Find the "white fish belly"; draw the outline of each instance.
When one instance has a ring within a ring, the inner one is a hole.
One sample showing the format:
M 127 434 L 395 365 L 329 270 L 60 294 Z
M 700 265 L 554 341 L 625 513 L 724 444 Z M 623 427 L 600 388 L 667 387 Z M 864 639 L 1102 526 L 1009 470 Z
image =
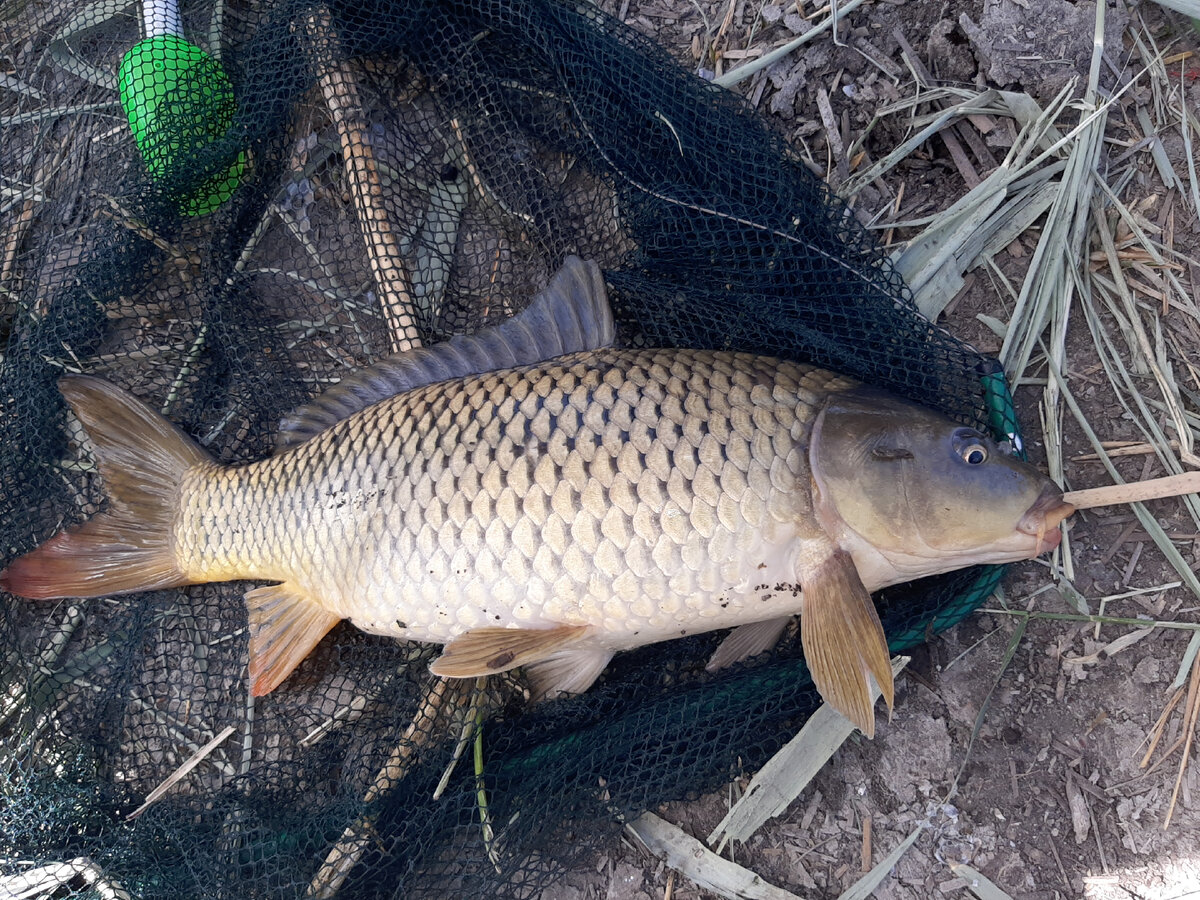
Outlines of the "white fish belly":
M 338 609 L 364 631 L 416 640 L 443 643 L 466 631 L 482 627 L 550 628 L 559 625 L 589 625 L 594 631 L 588 643 L 616 650 L 799 612 L 800 596 L 793 561 L 801 539 L 794 532 L 767 542 L 759 537 L 740 543 L 731 536 L 716 539 L 734 552 L 724 558 L 707 556 L 714 541 L 692 541 L 677 553 L 660 550 L 655 561 L 655 546 L 635 538 L 623 551 L 602 545 L 590 557 L 571 545 L 561 557 L 542 545 L 530 555 L 510 542 L 498 554 L 484 551 L 476 561 L 461 553 L 438 553 L 420 563 L 423 571 L 412 573 L 418 563 L 405 567 L 405 574 L 424 574 L 424 579 L 405 578 L 389 584 L 364 580 L 342 586 Z M 594 560 L 611 558 L 622 563 L 632 558 L 646 564 L 636 573 L 628 566 L 615 573 Z M 697 560 L 696 569 L 685 564 L 685 556 Z

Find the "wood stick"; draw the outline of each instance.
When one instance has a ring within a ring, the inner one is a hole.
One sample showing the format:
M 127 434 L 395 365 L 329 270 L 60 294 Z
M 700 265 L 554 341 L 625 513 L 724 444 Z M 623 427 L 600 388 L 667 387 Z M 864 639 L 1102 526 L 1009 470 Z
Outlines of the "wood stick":
M 364 804 L 371 804 L 389 791 L 407 775 L 417 753 L 424 748 L 436 737 L 435 730 L 448 694 L 451 703 L 461 702 L 464 682 L 435 678 L 427 686 L 412 720 L 402 737 L 364 795 Z M 305 900 L 332 900 L 336 895 L 374 837 L 374 820 L 371 814 L 365 813 L 346 829 L 337 843 L 330 851 L 305 892 Z
M 1127 484 L 1120 484 L 1068 492 L 1064 496 L 1064 501 L 1079 509 L 1130 503 L 1177 496 L 1192 493 L 1200 493 L 1200 471 L 1192 471 L 1181 474 Z
M 872 817 L 868 815 L 863 817 L 862 828 L 862 837 L 860 871 L 865 874 L 870 871 L 871 867 L 872 851 Z
M 381 204 L 383 193 L 353 70 L 348 63 L 335 63 L 337 38 L 333 32 L 328 11 L 321 9 L 305 22 L 315 51 L 332 61 L 319 74 L 318 81 L 339 136 L 347 180 L 357 213 L 369 261 L 387 326 L 392 353 L 400 353 L 421 345 L 410 286 L 411 281 L 403 263 L 396 234 Z

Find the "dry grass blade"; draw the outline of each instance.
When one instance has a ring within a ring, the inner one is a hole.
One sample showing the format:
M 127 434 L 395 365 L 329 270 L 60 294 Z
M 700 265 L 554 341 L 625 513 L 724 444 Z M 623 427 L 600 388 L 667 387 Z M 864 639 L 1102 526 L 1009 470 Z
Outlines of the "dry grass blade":
M 865 874 L 871 871 L 870 861 L 872 857 L 872 828 L 873 820 L 870 815 L 863 816 L 862 829 L 861 861 L 860 865 L 861 871 Z
M 937 88 L 884 108 L 881 115 L 900 112 L 930 100 L 952 97 L 959 103 L 934 114 L 914 117 L 909 124 L 921 130 L 910 137 L 877 163 L 856 175 L 842 192 L 848 196 L 891 169 L 927 140 L 961 118 L 980 116 L 1013 118 L 1021 128 L 1019 134 L 999 168 L 946 210 L 905 224 L 911 226 L 942 224 L 946 217 L 976 206 L 993 191 L 1011 186 L 1013 190 L 1025 189 L 1031 179 L 1044 182 L 1048 176 L 1042 170 L 1056 174 L 1064 164 L 1060 154 L 1094 119 L 1094 115 L 1087 117 L 1068 134 L 1062 135 L 1054 125 L 1067 107 L 1073 86 L 1068 83 L 1044 110 L 1028 94 L 990 89 L 982 92 L 968 92 L 957 89 Z
M 439 320 L 454 257 L 461 221 L 469 201 L 468 180 L 460 174 L 456 179 L 433 179 L 429 187 L 429 207 L 414 242 L 413 258 L 409 271 L 413 298 L 424 321 L 432 324 Z M 443 171 L 457 170 L 476 174 L 478 170 L 467 153 L 466 143 L 456 121 L 451 122 L 460 143 L 460 147 L 447 152 L 443 159 Z M 483 184 L 479 179 L 476 188 Z
M 1174 814 L 1177 801 L 1187 768 L 1196 727 L 1197 720 L 1200 715 L 1200 661 L 1193 662 L 1192 673 L 1184 707 L 1183 750 L 1176 781 L 1172 793 L 1167 815 L 1163 824 L 1163 830 L 1168 829 Z
M 1014 382 L 1026 369 L 1034 349 L 1048 324 L 1051 328 L 1051 351 L 1061 366 L 1063 358 L 1067 319 L 1077 284 L 1069 271 L 1083 255 L 1083 244 L 1087 229 L 1093 178 L 1104 130 L 1104 117 L 1093 119 L 1092 126 L 1074 143 L 1056 196 L 1017 301 L 1000 354 L 1001 361 L 1010 380 Z M 1056 398 L 1047 396 L 1047 420 L 1057 414 Z
M 966 99 L 959 104 L 940 112 L 933 121 L 926 125 L 873 165 L 855 175 L 842 189 L 843 196 L 851 196 L 864 186 L 889 171 L 930 138 L 955 121 L 975 114 L 1003 114 L 1002 107 L 997 105 L 1000 99 L 999 92 L 988 90 Z
M 1184 287 L 1173 270 L 1177 267 L 1168 262 L 1167 256 L 1172 255 L 1179 259 L 1189 262 L 1186 257 L 1182 257 L 1157 243 L 1147 234 L 1139 217 L 1135 216 L 1104 181 L 1098 179 L 1097 186 L 1119 216 L 1122 224 L 1128 227 L 1133 238 L 1136 239 L 1138 250 L 1143 253 L 1167 282 L 1173 290 L 1173 295 L 1169 301 L 1172 306 L 1176 305 L 1194 320 L 1200 321 L 1200 312 L 1190 291 Z M 1200 203 L 1200 196 L 1196 202 Z
M 1116 399 L 1120 402 L 1133 422 L 1142 432 L 1155 449 L 1157 456 L 1168 472 L 1180 474 L 1183 466 L 1172 452 L 1171 444 L 1159 424 L 1151 407 L 1167 407 L 1140 393 L 1139 380 L 1132 376 L 1110 330 L 1106 325 L 1090 296 L 1083 305 L 1084 316 L 1105 372 L 1113 388 Z M 1143 523 L 1157 546 L 1191 585 L 1195 580 L 1178 567 L 1191 570 L 1183 561 L 1159 524 L 1152 520 L 1152 524 Z M 1121 308 L 1110 301 L 1108 311 L 1117 323 L 1117 331 L 1127 339 L 1137 330 L 1125 317 Z M 1113 480 L 1121 482 L 1106 452 L 1099 443 L 1090 427 L 1084 424 L 1084 429 Z M 1200 507 L 1194 494 L 1182 493 L 1182 502 L 1200 528 Z M 1182 427 L 1187 430 L 1187 414 L 1180 406 L 1175 410 L 1182 418 Z M 1133 340 L 1126 344 L 1137 359 L 1139 341 Z M 1149 518 L 1143 507 L 1134 506 L 1139 519 Z M 1061 382 L 1057 367 L 1051 366 L 1055 382 Z M 1106 296 L 1104 286 L 1095 283 L 1097 293 Z M 1082 414 L 1075 405 L 1072 411 L 1079 420 Z M 1179 444 L 1181 457 L 1185 442 Z
M 962 275 L 966 268 L 958 254 L 963 244 L 981 231 L 1005 200 L 1005 193 L 993 184 L 977 198 L 978 204 L 964 211 L 956 218 L 948 218 L 941 224 L 933 226 L 911 243 L 896 259 L 896 264 L 912 290 L 919 309 L 926 318 L 935 321 L 949 302 L 963 286 Z
M 1149 627 L 1172 630 L 1189 631 L 1200 634 L 1200 623 L 1184 622 L 1168 620 L 1152 620 L 1104 615 L 1034 612 L 996 607 L 984 607 L 979 611 L 994 614 L 1032 620 L 1038 620 L 1101 624 L 1106 625 L 1131 626 L 1141 628 Z M 1177 587 L 1178 583 L 1171 586 Z
M 1190 670 L 1200 652 L 1200 631 L 1196 631 L 1192 637 L 1182 657 L 1176 677 L 1168 689 L 1177 690 L 1183 687 Z
M 718 855 L 676 826 L 647 811 L 625 826 L 627 830 L 643 844 L 649 852 L 664 860 L 668 866 L 686 876 L 703 889 L 732 900 L 800 900 L 796 895 L 768 883 L 754 873 Z
M 44 102 L 46 98 L 42 92 L 13 75 L 6 73 L 0 73 L 0 89 L 2 89 L 25 96 L 38 102 Z
M 1144 441 L 1104 441 L 1103 445 L 1110 458 L 1115 458 L 1129 456 L 1136 456 L 1155 453 L 1156 449 L 1152 443 Z M 1084 453 L 1071 457 L 1071 462 L 1100 461 L 1100 456 L 1095 453 Z M 1172 440 L 1169 444 L 1173 449 L 1177 449 L 1177 442 Z
M 1173 688 L 1172 695 L 1148 735 L 1148 746 L 1145 754 L 1139 764 L 1139 768 L 1146 768 L 1149 764 L 1165 731 L 1172 712 L 1183 697 L 1184 693 L 1181 688 Z
M 1051 142 L 1058 133 L 1053 124 L 1064 109 L 1069 94 L 1065 89 L 1044 112 L 1030 97 L 1009 92 L 985 91 L 946 111 L 924 130 L 888 156 L 870 172 L 857 176 L 850 188 L 862 187 L 868 174 L 879 174 L 914 148 L 916 139 L 925 140 L 935 125 L 938 130 L 953 123 L 945 114 L 972 115 L 986 109 L 992 115 L 1010 116 L 1021 124 L 1021 132 L 1004 161 L 948 209 L 927 220 L 926 228 L 893 257 L 896 265 L 913 291 L 919 310 L 934 321 L 963 284 L 962 274 L 984 263 L 1023 232 L 1063 196 L 1062 181 L 1051 181 L 1070 164 L 1052 156 L 1050 151 L 1064 141 L 1061 137 Z M 1034 160 L 1029 159 L 1037 148 L 1045 148 Z M 903 225 L 925 224 L 924 220 Z
M 114 30 L 119 33 L 125 26 L 124 18 L 126 11 L 132 4 L 125 0 L 99 0 L 79 5 L 78 9 L 64 24 L 49 45 L 50 55 L 63 70 L 104 89 L 117 92 L 117 78 L 114 71 L 92 65 L 74 51 L 73 46 L 85 45 L 105 33 Z
M 121 110 L 120 104 L 115 101 L 93 103 L 62 106 L 0 116 L 0 128 L 14 128 L 18 126 L 35 122 L 44 122 L 72 115 L 80 115 L 96 112 L 110 112 L 118 115 Z
M 1195 455 L 1192 448 L 1192 434 L 1184 418 L 1182 401 L 1169 364 L 1160 351 L 1162 345 L 1160 324 L 1156 321 L 1156 334 L 1158 338 L 1153 345 L 1145 328 L 1140 311 L 1125 280 L 1113 236 L 1102 220 L 1097 208 L 1098 233 L 1113 280 L 1113 286 L 1120 301 L 1120 309 L 1125 327 L 1120 330 L 1129 345 L 1132 358 L 1153 375 L 1163 402 L 1167 408 L 1179 440 L 1180 456 L 1188 465 L 1200 466 L 1200 458 Z M 1177 472 L 1181 469 L 1180 463 L 1168 453 L 1169 443 L 1164 435 L 1157 432 L 1154 443 L 1168 468 Z M 1143 409 L 1143 418 L 1157 430 L 1154 417 Z M 1141 396 L 1130 383 L 1130 395 L 1140 404 Z M 1112 198 L 1115 204 L 1123 208 L 1119 201 Z M 1109 304 L 1111 312 L 1114 304 Z
M 752 76 L 761 70 L 773 64 L 836 25 L 836 22 L 860 6 L 865 0 L 853 0 L 845 5 L 833 9 L 829 18 L 820 23 L 786 44 L 715 79 L 713 83 L 728 88 Z
M 845 182 L 849 174 L 847 157 L 844 143 L 841 138 L 839 126 L 831 106 L 828 93 L 822 85 L 817 88 L 817 106 L 824 130 L 828 149 L 833 166 L 832 172 L 826 172 L 826 178 L 834 187 Z
M 884 859 L 848 889 L 839 896 L 837 900 L 867 900 L 875 891 L 907 851 L 924 831 L 925 826 L 921 825 L 916 829 Z
M 1048 389 L 1043 395 L 1043 402 L 1039 409 L 1044 439 L 1047 469 L 1051 479 L 1058 484 L 1064 484 L 1066 479 L 1063 462 L 1063 442 L 1062 425 L 1063 413 L 1057 402 L 1057 393 L 1051 394 Z M 1056 572 L 1055 577 L 1067 584 L 1073 584 L 1075 575 L 1072 553 L 1072 541 L 1070 532 L 1066 527 L 1060 526 L 1059 530 L 1061 538 L 1060 545 L 1055 550 L 1052 556 L 1052 567 L 1061 566 L 1061 579 Z M 1065 333 L 1065 322 L 1061 328 Z
M 786 809 L 855 729 L 846 718 L 826 704 L 822 704 L 791 741 L 778 751 L 752 779 L 745 792 L 706 839 L 720 854 L 729 841 L 745 842 L 766 822 Z M 900 673 L 911 657 L 895 657 L 892 662 L 893 676 Z M 872 697 L 879 697 L 877 687 Z
M 1194 209 L 1200 209 L 1200 186 L 1198 182 L 1192 144 L 1192 135 L 1194 130 L 1200 130 L 1195 118 L 1185 105 L 1180 106 L 1181 133 L 1183 137 L 1185 157 L 1188 167 L 1189 183 Z
M 367 699 L 362 696 L 354 696 L 349 704 L 340 707 L 320 724 L 314 728 L 299 741 L 299 746 L 304 747 L 314 746 L 336 728 L 340 722 L 352 719 L 363 711 L 367 705 Z
M 1142 503 L 1134 502 L 1131 506 L 1132 511 L 1156 545 L 1179 575 L 1181 579 L 1196 596 L 1200 598 L 1200 579 L 1172 542 L 1161 525 Z M 1105 451 L 1101 441 L 1083 413 L 1056 365 L 1051 360 L 1048 367 L 1053 381 L 1058 387 L 1061 396 L 1092 446 L 1113 481 L 1119 484 L 1125 484 Z
M 0 770 L 19 763 L 30 752 L 52 752 L 42 744 L 42 738 L 56 724 L 56 716 L 69 702 L 70 690 L 89 687 L 89 679 L 127 638 L 122 632 L 115 633 L 106 640 L 67 655 L 66 650 L 76 629 L 87 620 L 80 606 L 72 605 L 67 608 L 63 621 L 49 629 L 46 644 L 33 661 L 10 656 L 2 671 L 6 681 L 0 683 L 0 725 L 10 725 L 10 732 L 0 746 Z
M 968 890 L 979 900 L 1012 900 L 1011 896 L 1002 890 L 974 868 L 960 863 L 950 862 L 950 867 L 954 875 L 966 881 Z
M 235 731 L 236 726 L 227 726 L 210 741 L 197 751 L 160 784 L 148 794 L 144 802 L 136 809 L 128 815 L 127 819 L 131 820 L 136 818 L 163 796 L 176 784 L 184 778 Z
M 1147 109 L 1143 106 L 1139 106 L 1136 112 L 1136 116 L 1144 134 L 1153 141 L 1150 146 L 1152 157 L 1160 177 L 1167 187 L 1175 187 L 1182 191 L 1186 189 L 1172 167 L 1162 142 L 1156 134 Z
M 1200 0 L 1154 0 L 1161 5 L 1191 18 L 1196 18 L 1200 17 Z
M 54 678 L 64 668 L 58 665 L 65 648 L 78 628 L 87 620 L 80 606 L 72 604 L 67 609 L 61 623 L 49 631 L 49 639 L 40 652 L 30 671 L 31 676 L 26 680 L 16 680 L 10 685 L 5 697 L 0 702 L 0 725 L 4 725 L 10 717 L 20 711 L 27 704 L 35 706 L 48 704 L 57 690 L 60 679 Z

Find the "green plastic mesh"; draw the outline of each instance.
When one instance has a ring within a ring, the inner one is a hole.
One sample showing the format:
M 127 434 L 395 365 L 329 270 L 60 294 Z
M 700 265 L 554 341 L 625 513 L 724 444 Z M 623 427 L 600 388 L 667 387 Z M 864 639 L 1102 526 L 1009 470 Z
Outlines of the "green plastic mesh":
M 148 400 L 225 462 L 268 455 L 280 417 L 333 382 L 416 339 L 431 343 L 513 313 L 570 253 L 597 260 L 606 273 L 623 343 L 741 349 L 818 362 L 1009 436 L 1017 426 L 996 365 L 918 317 L 901 280 L 851 214 L 739 98 L 680 69 L 660 48 L 588 5 L 544 1 L 204 3 L 184 7 L 183 36 L 144 37 L 135 6 L 114 3 L 13 6 L 6 51 L 27 90 L 0 94 L 6 122 L 2 164 L 16 186 L 2 205 L 5 349 L 0 369 L 0 563 L 98 510 L 104 498 L 54 384 L 63 371 L 100 374 Z M 278 691 L 252 702 L 246 684 L 245 584 L 221 584 L 104 600 L 37 604 L 4 597 L 0 665 L 0 874 L 47 878 L 42 896 L 198 897 L 534 897 L 617 837 L 623 820 L 664 801 L 695 796 L 765 762 L 818 703 L 793 636 L 770 656 L 713 676 L 702 667 L 721 635 L 699 636 L 620 655 L 587 695 L 529 708 L 513 680 L 434 694 L 425 669 L 433 651 L 338 627 Z M 876 598 L 893 650 L 905 650 L 965 617 L 997 583 L 998 570 L 975 570 L 890 589 Z M 220 743 L 135 819 L 146 796 L 216 736 Z M 462 756 L 437 799 L 433 797 L 457 749 Z

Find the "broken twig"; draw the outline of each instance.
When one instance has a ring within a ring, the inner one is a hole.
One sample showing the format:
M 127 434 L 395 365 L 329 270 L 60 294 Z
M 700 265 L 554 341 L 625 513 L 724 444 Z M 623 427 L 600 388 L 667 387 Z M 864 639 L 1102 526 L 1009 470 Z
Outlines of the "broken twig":
M 1128 484 L 1119 484 L 1064 493 L 1064 501 L 1079 509 L 1139 502 L 1200 492 L 1200 472 L 1195 471 Z

